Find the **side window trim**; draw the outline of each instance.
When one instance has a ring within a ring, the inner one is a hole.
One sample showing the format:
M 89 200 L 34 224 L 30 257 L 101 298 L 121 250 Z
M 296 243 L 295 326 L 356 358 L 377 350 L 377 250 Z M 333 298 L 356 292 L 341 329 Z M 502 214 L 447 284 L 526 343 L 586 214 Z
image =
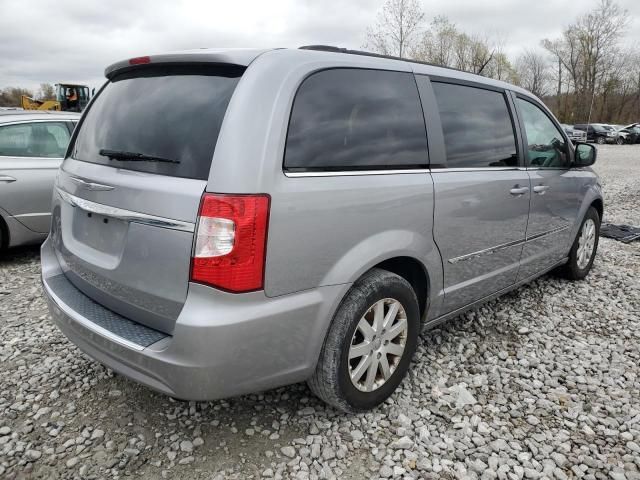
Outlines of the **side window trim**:
M 372 175 L 408 173 L 429 173 L 430 154 L 426 115 L 421 99 L 419 87 L 414 73 L 410 71 L 354 66 L 331 66 L 312 71 L 305 75 L 297 86 L 288 113 L 287 127 L 285 133 L 281 167 L 284 175 L 288 177 L 297 177 L 314 176 L 318 177 L 335 176 Z M 291 167 L 286 165 L 286 154 L 295 103 L 301 89 L 307 80 L 315 75 L 332 70 L 357 70 L 406 74 L 411 76 L 415 84 L 417 101 L 422 119 L 425 145 L 425 164 L 407 165 L 371 166 L 350 166 L 333 168 L 329 167 Z
M 524 140 L 524 133 L 521 128 L 520 115 L 516 105 L 515 99 L 513 98 L 512 91 L 508 90 L 504 92 L 512 122 L 512 126 L 514 130 L 516 141 L 516 147 L 518 158 L 518 168 L 526 168 L 528 160 L 527 157 L 527 152 Z
M 428 80 L 429 87 L 433 100 L 431 118 L 437 125 L 430 125 L 427 122 L 427 132 L 434 129 L 440 132 L 442 144 L 442 162 L 432 163 L 429 168 L 445 171 L 459 172 L 468 171 L 510 171 L 522 169 L 526 166 L 525 150 L 522 144 L 522 136 L 520 130 L 519 118 L 513 101 L 510 95 L 510 91 L 504 88 L 482 83 L 446 77 L 429 75 L 420 75 Z M 462 86 L 489 91 L 502 94 L 509 115 L 514 138 L 517 157 L 517 166 L 495 167 L 488 166 L 482 167 L 449 167 L 446 152 L 443 129 L 436 97 L 432 84 L 438 83 Z M 432 156 L 430 151 L 430 158 L 439 158 Z
M 524 164 L 527 169 L 536 170 L 540 169 L 559 170 L 568 170 L 573 162 L 574 161 L 572 144 L 563 128 L 559 124 L 548 112 L 544 105 L 532 98 L 517 92 L 512 92 L 516 112 L 522 137 L 522 143 Z M 530 103 L 536 107 L 545 115 L 560 134 L 567 146 L 567 155 L 570 163 L 564 167 L 549 167 L 531 166 L 527 154 L 526 156 L 528 141 L 526 133 L 526 129 L 522 115 L 516 101 L 517 99 Z
M 429 155 L 429 169 L 441 169 L 447 167 L 447 163 L 444 136 L 440 118 L 439 110 L 430 77 L 423 74 L 414 74 L 416 80 L 425 122 Z

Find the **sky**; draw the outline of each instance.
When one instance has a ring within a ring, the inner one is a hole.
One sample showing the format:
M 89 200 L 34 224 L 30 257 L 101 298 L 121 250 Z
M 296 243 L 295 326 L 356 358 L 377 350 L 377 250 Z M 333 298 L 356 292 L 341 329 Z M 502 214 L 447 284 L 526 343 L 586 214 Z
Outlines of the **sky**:
M 70 82 L 87 84 L 97 88 L 104 82 L 104 68 L 113 62 L 136 56 L 202 47 L 296 47 L 308 44 L 327 44 L 350 48 L 361 48 L 365 42 L 367 26 L 373 25 L 385 0 L 50 0 L 0 0 L 0 88 L 15 86 L 37 89 L 40 83 Z M 513 58 L 526 48 L 536 48 L 542 38 L 555 38 L 583 11 L 592 8 L 597 0 L 420 0 L 429 21 L 436 15 L 445 15 L 464 32 L 486 34 L 501 40 L 507 53 Z M 629 11 L 630 23 L 625 43 L 640 45 L 640 0 L 618 0 L 618 4 Z

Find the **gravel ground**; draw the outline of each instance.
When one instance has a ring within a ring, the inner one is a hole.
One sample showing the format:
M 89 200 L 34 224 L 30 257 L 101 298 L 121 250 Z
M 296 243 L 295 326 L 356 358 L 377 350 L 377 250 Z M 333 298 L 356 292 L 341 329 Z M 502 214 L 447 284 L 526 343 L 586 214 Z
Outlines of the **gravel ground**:
M 468 313 L 425 335 L 409 375 L 393 398 L 374 412 L 352 416 L 341 415 L 317 401 L 302 384 L 263 393 L 208 403 L 180 403 L 135 384 L 88 359 L 51 325 L 39 283 L 38 249 L 13 250 L 0 258 L 0 478 L 118 478 L 122 477 L 196 479 L 295 478 L 299 479 L 338 478 L 600 479 L 640 479 L 640 242 L 630 246 L 601 238 L 599 254 L 588 280 L 572 283 L 547 276 L 500 299 Z M 605 221 L 640 224 L 640 146 L 602 146 L 596 168 L 605 183 Z

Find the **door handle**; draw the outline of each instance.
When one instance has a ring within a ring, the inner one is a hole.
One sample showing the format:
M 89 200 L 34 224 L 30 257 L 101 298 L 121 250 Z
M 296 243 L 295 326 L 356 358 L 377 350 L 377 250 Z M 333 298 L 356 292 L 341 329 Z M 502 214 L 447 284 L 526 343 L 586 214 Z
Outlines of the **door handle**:
M 0 175 L 0 182 L 10 183 L 16 181 L 16 178 L 10 176 Z
M 517 185 L 513 187 L 515 188 L 510 189 L 510 194 L 516 196 L 524 195 L 525 194 L 529 191 L 529 187 L 521 187 Z
M 544 194 L 549 187 L 550 186 L 544 185 L 538 185 L 533 188 L 534 193 L 536 193 L 542 195 Z

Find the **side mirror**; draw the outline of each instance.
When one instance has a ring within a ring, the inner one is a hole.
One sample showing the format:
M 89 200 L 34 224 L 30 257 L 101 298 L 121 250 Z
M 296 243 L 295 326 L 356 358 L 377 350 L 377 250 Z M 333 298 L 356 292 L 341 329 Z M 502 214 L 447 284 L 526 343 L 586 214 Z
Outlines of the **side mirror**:
M 592 144 L 578 142 L 575 147 L 574 164 L 575 167 L 587 167 L 592 165 L 595 163 L 597 156 L 597 150 Z

